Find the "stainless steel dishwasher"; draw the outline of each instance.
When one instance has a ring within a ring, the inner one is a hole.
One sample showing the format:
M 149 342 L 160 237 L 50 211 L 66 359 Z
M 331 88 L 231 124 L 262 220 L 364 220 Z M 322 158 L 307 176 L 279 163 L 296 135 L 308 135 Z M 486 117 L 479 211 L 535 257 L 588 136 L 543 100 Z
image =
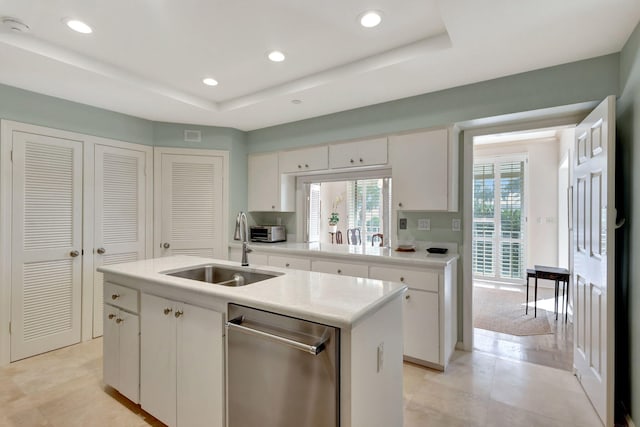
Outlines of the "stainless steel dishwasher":
M 228 427 L 339 427 L 339 329 L 320 324 L 230 303 L 227 327 L 227 367 Z

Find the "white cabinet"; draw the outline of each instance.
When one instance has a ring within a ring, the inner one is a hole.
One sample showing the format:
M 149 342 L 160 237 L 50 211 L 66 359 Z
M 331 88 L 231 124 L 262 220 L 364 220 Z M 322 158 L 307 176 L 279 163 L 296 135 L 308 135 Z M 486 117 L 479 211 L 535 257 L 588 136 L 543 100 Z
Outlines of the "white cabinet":
M 361 166 L 383 165 L 387 163 L 388 158 L 387 151 L 387 137 L 383 137 L 374 139 L 329 145 L 329 164 L 331 168 L 345 168 Z
M 405 295 L 403 312 L 404 326 L 404 355 L 407 357 L 440 365 L 440 342 L 439 335 L 440 327 L 439 322 L 438 293 L 409 289 Z
M 328 147 L 327 145 L 287 151 L 278 152 L 279 160 L 279 169 L 280 173 L 292 173 L 314 171 L 328 169 Z
M 458 211 L 458 142 L 449 129 L 437 129 L 422 132 L 391 136 L 389 143 L 389 161 L 392 167 L 392 196 L 394 209 L 405 211 Z
M 290 256 L 281 256 L 269 255 L 268 260 L 269 265 L 282 268 L 289 268 L 298 270 L 311 271 L 311 261 L 307 258 L 298 257 Z
M 312 271 L 328 273 L 340 275 L 359 277 L 368 277 L 368 266 L 363 264 L 349 263 L 340 261 L 312 260 Z
M 251 154 L 248 158 L 248 211 L 295 211 L 295 178 L 292 176 L 282 175 L 279 169 L 278 152 L 271 153 Z
M 142 293 L 141 308 L 141 361 L 140 400 L 142 408 L 169 426 L 224 426 L 224 370 L 223 315 L 215 311 Z
M 123 395 L 135 403 L 139 403 L 139 383 L 140 379 L 139 368 L 140 364 L 139 351 L 139 317 L 136 313 L 138 312 L 138 291 L 107 282 L 104 286 L 104 297 L 105 303 L 103 313 L 103 336 L 103 382 L 116 389 Z

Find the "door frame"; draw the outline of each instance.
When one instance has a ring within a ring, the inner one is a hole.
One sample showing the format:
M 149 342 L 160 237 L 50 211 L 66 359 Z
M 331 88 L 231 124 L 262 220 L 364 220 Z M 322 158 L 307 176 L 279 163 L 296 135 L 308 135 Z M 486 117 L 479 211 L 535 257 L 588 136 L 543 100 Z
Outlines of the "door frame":
M 463 150 L 462 191 L 463 220 L 462 263 L 462 287 L 462 336 L 458 347 L 466 351 L 473 351 L 473 306 L 472 237 L 473 169 L 474 160 L 473 151 L 473 139 L 477 136 L 522 131 L 539 128 L 570 126 L 574 126 L 587 116 L 590 111 L 597 106 L 598 101 L 520 113 L 488 119 L 476 120 L 459 124 L 462 135 Z
M 150 190 L 153 184 L 152 173 L 153 147 L 68 131 L 3 119 L 0 123 L 0 367 L 10 363 L 11 340 L 9 330 L 11 318 L 11 268 L 12 264 L 11 247 L 11 225 L 13 172 L 11 156 L 14 131 L 81 141 L 83 146 L 83 181 L 82 208 L 83 212 L 82 243 L 84 254 L 82 258 L 81 341 L 92 340 L 93 320 L 93 301 L 94 287 L 93 278 L 94 260 L 92 255 L 94 238 L 93 233 L 94 197 L 93 199 L 94 168 L 87 166 L 94 163 L 94 148 L 97 144 L 144 151 L 147 164 L 146 173 L 146 184 Z M 152 239 L 153 191 L 147 191 L 145 203 L 148 207 L 146 215 L 146 241 L 145 250 L 149 258 L 153 252 Z
M 161 187 L 162 181 L 161 170 L 162 154 L 200 156 L 217 157 L 222 157 L 223 169 L 222 174 L 223 180 L 222 187 L 223 191 L 222 200 L 222 226 L 223 248 L 226 248 L 228 253 L 229 240 L 229 151 L 223 150 L 164 147 L 153 147 L 154 164 L 153 177 L 154 212 L 153 219 L 153 257 L 161 256 L 158 249 L 161 243 L 161 204 L 162 200 L 161 193 Z

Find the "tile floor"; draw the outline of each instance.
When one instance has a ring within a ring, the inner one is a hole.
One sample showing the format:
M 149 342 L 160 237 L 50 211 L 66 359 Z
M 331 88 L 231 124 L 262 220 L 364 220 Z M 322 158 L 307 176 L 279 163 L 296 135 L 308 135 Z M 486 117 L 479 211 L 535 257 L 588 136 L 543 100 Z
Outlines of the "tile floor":
M 446 374 L 405 363 L 404 374 L 405 427 L 448 426 L 576 426 L 587 427 L 600 425 L 596 415 L 573 376 L 568 372 L 521 361 L 504 359 L 478 351 L 470 352 L 456 352 Z M 158 421 L 101 383 L 102 339 L 91 341 L 23 360 L 0 369 L 0 426 L 93 427 L 107 426 L 112 427 L 161 425 Z

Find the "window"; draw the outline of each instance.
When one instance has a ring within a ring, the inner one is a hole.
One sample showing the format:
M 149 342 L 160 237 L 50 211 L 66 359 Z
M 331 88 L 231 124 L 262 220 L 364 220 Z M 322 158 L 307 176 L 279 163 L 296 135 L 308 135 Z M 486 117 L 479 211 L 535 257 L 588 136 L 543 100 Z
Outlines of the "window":
M 474 165 L 473 192 L 473 227 L 472 264 L 474 276 L 479 277 L 512 280 L 524 279 L 525 249 L 524 196 L 525 159 L 478 159 Z
M 339 219 L 335 230 L 341 232 L 344 244 L 348 243 L 347 230 L 352 229 L 358 229 L 362 245 L 372 245 L 373 236 L 381 233 L 384 237 L 384 245 L 388 244 L 390 225 L 391 200 L 390 189 L 391 178 L 378 170 L 377 173 L 359 174 L 355 177 L 345 176 L 302 177 L 306 191 L 305 220 L 306 240 L 310 242 L 329 243 L 335 242 L 335 233 L 329 225 L 329 219 L 334 212 Z M 380 241 L 376 239 L 374 244 L 378 245 Z

